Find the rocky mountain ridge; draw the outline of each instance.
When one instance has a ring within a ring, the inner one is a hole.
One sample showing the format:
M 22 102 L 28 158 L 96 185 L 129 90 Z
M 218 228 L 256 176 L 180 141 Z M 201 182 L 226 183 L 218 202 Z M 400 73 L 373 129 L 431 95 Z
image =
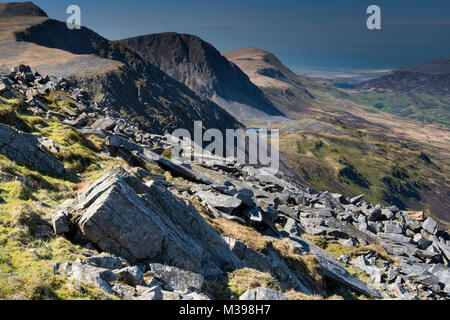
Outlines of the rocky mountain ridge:
M 284 116 L 283 112 L 279 110 L 264 96 L 263 92 L 250 81 L 247 76 L 235 65 L 222 56 L 212 45 L 193 35 L 173 33 L 162 33 L 142 36 L 121 40 L 119 42 L 138 53 L 144 60 L 156 66 L 177 80 L 185 84 L 195 92 L 212 100 L 237 117 L 242 118 L 247 117 L 254 118 L 258 116 L 264 117 L 273 116 Z
M 86 72 L 70 65 L 59 65 L 57 60 L 46 62 L 51 65 L 37 66 L 41 69 L 72 70 L 62 76 L 67 79 L 76 82 L 87 91 L 94 102 L 100 105 L 107 105 L 116 111 L 128 114 L 135 124 L 158 133 L 167 133 L 179 128 L 184 128 L 193 131 L 193 121 L 202 120 L 206 128 L 214 128 L 221 129 L 243 127 L 236 119 L 214 103 L 207 99 L 196 94 L 184 85 L 173 79 L 159 69 L 143 60 L 138 54 L 122 45 L 105 39 L 93 31 L 84 27 L 80 30 L 68 30 L 65 23 L 45 18 L 43 21 L 30 21 L 30 25 L 14 31 L 13 35 L 15 42 L 5 40 L 4 46 L 17 48 L 18 52 L 30 50 L 43 50 L 58 49 L 58 54 L 64 62 L 68 59 L 76 59 L 76 65 L 86 65 Z M 8 64 L 8 59 L 3 59 L 0 63 Z M 43 54 L 57 54 L 53 52 Z M 8 20 L 6 23 L 14 24 Z
M 237 162 L 225 164 L 224 159 L 212 159 L 201 166 L 171 158 L 169 152 L 181 142 L 170 135 L 162 136 L 141 130 L 113 111 L 91 108 L 89 115 L 84 111 L 93 104 L 85 92 L 72 83 L 37 74 L 26 66 L 19 66 L 0 80 L 2 129 L 0 141 L 10 141 L 7 149 L 0 145 L 0 152 L 8 157 L 1 162 L 14 163 L 24 163 L 25 167 L 42 173 L 43 180 L 51 162 L 64 164 L 66 179 L 78 180 L 94 169 L 90 166 L 68 166 L 69 162 L 85 157 L 81 154 L 65 155 L 80 142 L 87 146 L 85 152 L 96 143 L 96 154 L 117 164 L 100 167 L 75 197 L 50 199 L 50 205 L 38 200 L 28 209 L 33 211 L 38 202 L 42 214 L 30 214 L 32 218 L 17 219 L 16 228 L 28 226 L 29 238 L 21 238 L 21 252 L 34 245 L 36 261 L 49 260 L 47 265 L 53 264 L 53 276 L 71 285 L 73 292 L 82 292 L 85 284 L 92 286 L 111 299 L 166 300 L 197 300 L 217 298 L 266 299 L 318 299 L 359 296 L 381 299 L 447 299 L 450 295 L 450 237 L 447 231 L 441 230 L 433 219 L 424 217 L 422 212 L 406 212 L 394 207 L 385 208 L 365 202 L 362 195 L 351 198 L 327 192 L 320 192 L 288 182 L 281 171 L 278 175 Z M 31 185 L 29 180 L 5 173 L 1 178 L 0 229 L 8 244 L 2 250 L 15 246 L 7 220 L 9 204 L 28 206 L 23 199 L 43 196 L 38 190 L 54 187 L 49 182 Z M 52 252 L 43 259 L 38 242 L 30 242 L 35 238 L 63 241 L 61 236 L 69 240 L 67 246 L 80 245 L 78 258 L 52 262 Z M 34 162 L 15 152 L 28 134 L 21 130 L 31 131 L 35 150 L 48 155 L 41 162 Z M 0 264 L 0 277 L 13 277 L 4 265 Z M 9 192 L 11 183 L 23 189 L 21 193 Z M 249 275 L 257 275 L 260 280 L 246 284 Z M 32 95 L 40 90 L 43 82 L 49 87 L 48 91 Z M 68 137 L 77 143 L 61 145 Z M 9 140 L 11 132 L 21 138 Z M 66 139 L 59 137 L 65 132 L 70 132 Z M 55 97 L 59 103 L 52 103 L 51 97 Z

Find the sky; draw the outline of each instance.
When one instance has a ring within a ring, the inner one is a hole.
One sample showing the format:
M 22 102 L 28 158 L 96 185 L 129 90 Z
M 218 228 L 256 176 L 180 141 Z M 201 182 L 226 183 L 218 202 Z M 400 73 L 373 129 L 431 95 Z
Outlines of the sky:
M 66 8 L 72 4 L 80 5 L 82 16 L 82 25 L 90 28 L 107 38 L 113 40 L 144 34 L 170 31 L 194 34 L 211 43 L 220 51 L 232 50 L 252 46 L 269 51 L 278 56 L 283 63 L 298 73 L 316 72 L 342 74 L 350 73 L 379 72 L 410 64 L 446 56 L 450 56 L 450 0 L 271 0 L 95 0 L 34 0 L 35 4 L 41 7 L 51 17 L 63 21 L 67 20 Z M 367 30 L 366 21 L 369 16 L 366 12 L 367 7 L 374 4 L 381 8 L 382 20 L 382 30 Z

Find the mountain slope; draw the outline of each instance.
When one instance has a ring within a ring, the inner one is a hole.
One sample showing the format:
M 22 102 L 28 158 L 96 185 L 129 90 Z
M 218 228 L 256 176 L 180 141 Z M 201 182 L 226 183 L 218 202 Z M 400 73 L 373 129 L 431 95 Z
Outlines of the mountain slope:
M 377 109 L 424 123 L 434 123 L 450 127 L 450 58 L 448 57 L 400 68 L 388 75 L 361 83 L 356 88 L 356 94 L 352 97 L 357 101 L 375 106 Z
M 71 72 L 63 76 L 73 76 L 73 80 L 78 82 L 89 91 L 97 104 L 111 107 L 131 118 L 136 124 L 157 133 L 167 133 L 179 128 L 184 128 L 193 131 L 193 121 L 203 121 L 203 125 L 208 128 L 216 128 L 223 131 L 229 128 L 236 128 L 242 126 L 239 122 L 221 108 L 209 100 L 199 96 L 184 85 L 176 81 L 160 70 L 142 59 L 138 54 L 121 44 L 112 42 L 102 37 L 93 31 L 84 27 L 80 30 L 68 30 L 64 22 L 47 19 L 14 33 L 15 40 L 21 45 L 35 44 L 28 51 L 45 48 L 58 49 L 58 53 L 64 55 L 63 62 L 64 68 L 60 67 L 60 61 L 48 62 L 44 69 L 67 69 Z M 80 60 L 90 65 L 86 70 L 78 70 Z M 106 65 L 99 68 L 98 58 Z M 64 61 L 69 56 L 78 58 Z M 31 63 L 25 57 L 23 62 Z M 33 56 L 32 52 L 27 56 Z M 12 47 L 10 42 L 8 48 Z
M 210 44 L 193 35 L 172 33 L 163 33 L 142 36 L 118 41 L 137 52 L 144 60 L 155 65 L 177 80 L 185 84 L 194 91 L 211 99 L 236 116 L 254 118 L 256 114 L 262 117 L 283 115 L 264 95 L 262 91 L 251 82 L 246 75 L 235 65 L 226 59 Z
M 244 49 L 231 51 L 221 53 L 228 59 L 237 65 L 247 74 L 254 84 L 261 88 L 267 97 L 280 109 L 288 113 L 297 113 L 306 111 L 311 106 L 315 105 L 315 99 L 304 86 L 311 82 L 307 79 L 297 75 L 281 63 L 279 59 L 270 53 L 254 47 Z
M 47 17 L 47 14 L 40 8 L 31 2 L 12 2 L 8 3 L 0 3 L 0 17 L 6 17 L 27 16 L 32 16 Z

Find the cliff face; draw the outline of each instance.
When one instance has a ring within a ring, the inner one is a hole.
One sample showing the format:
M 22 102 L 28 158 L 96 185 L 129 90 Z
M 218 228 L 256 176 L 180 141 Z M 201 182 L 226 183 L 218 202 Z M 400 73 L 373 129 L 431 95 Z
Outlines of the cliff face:
M 236 113 L 236 111 L 231 105 L 236 104 L 241 106 L 239 116 L 247 115 L 254 116 L 258 114 L 269 116 L 283 116 L 284 114 L 280 111 L 265 97 L 263 92 L 251 82 L 247 75 L 234 64 L 221 55 L 212 45 L 193 35 L 170 33 L 161 33 L 122 40 L 118 42 L 125 45 L 136 52 L 146 61 L 155 65 L 177 80 L 185 84 L 191 89 L 199 94 L 214 100 L 226 109 Z
M 47 20 L 15 33 L 17 41 L 30 42 L 46 48 L 56 48 L 77 55 L 94 55 L 108 60 L 122 62 L 119 67 L 102 71 L 96 71 L 94 74 L 80 70 L 74 74 L 75 81 L 79 81 L 87 89 L 98 104 L 105 104 L 119 111 L 124 111 L 136 122 L 144 128 L 160 133 L 167 133 L 176 128 L 185 128 L 192 131 L 194 121 L 203 121 L 205 128 L 216 128 L 222 130 L 236 128 L 242 126 L 239 122 L 224 110 L 212 102 L 196 94 L 183 84 L 170 77 L 162 71 L 143 59 L 136 53 L 120 43 L 109 41 L 88 28 L 83 28 L 79 30 L 68 30 L 64 23 L 53 20 Z M 89 56 L 82 56 L 88 60 Z

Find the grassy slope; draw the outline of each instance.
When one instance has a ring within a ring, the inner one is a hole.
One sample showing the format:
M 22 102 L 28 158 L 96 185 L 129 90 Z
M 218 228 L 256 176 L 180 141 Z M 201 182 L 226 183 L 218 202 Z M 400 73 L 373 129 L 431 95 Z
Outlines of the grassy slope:
M 328 190 L 341 193 L 347 196 L 366 194 L 366 199 L 374 203 L 393 204 L 409 209 L 425 211 L 439 220 L 444 227 L 449 227 L 448 210 L 450 206 L 448 194 L 450 187 L 448 139 L 449 135 L 447 129 L 420 125 L 412 120 L 395 117 L 372 106 L 355 101 L 355 96 L 331 87 L 325 89 L 319 86 L 311 86 L 310 90 L 320 101 L 325 106 L 314 114 L 305 114 L 300 122 L 314 119 L 333 129 L 346 134 L 338 135 L 329 130 L 299 129 L 281 135 L 281 151 L 287 157 L 287 161 L 300 176 L 318 190 Z
M 450 127 L 450 97 L 437 97 L 426 94 L 410 93 L 394 93 L 390 92 L 386 93 L 366 92 L 362 92 L 349 95 L 352 99 L 357 102 L 375 107 L 376 108 L 368 109 L 373 112 L 377 112 L 377 109 L 381 111 L 408 118 L 424 124 L 435 123 L 446 127 Z

